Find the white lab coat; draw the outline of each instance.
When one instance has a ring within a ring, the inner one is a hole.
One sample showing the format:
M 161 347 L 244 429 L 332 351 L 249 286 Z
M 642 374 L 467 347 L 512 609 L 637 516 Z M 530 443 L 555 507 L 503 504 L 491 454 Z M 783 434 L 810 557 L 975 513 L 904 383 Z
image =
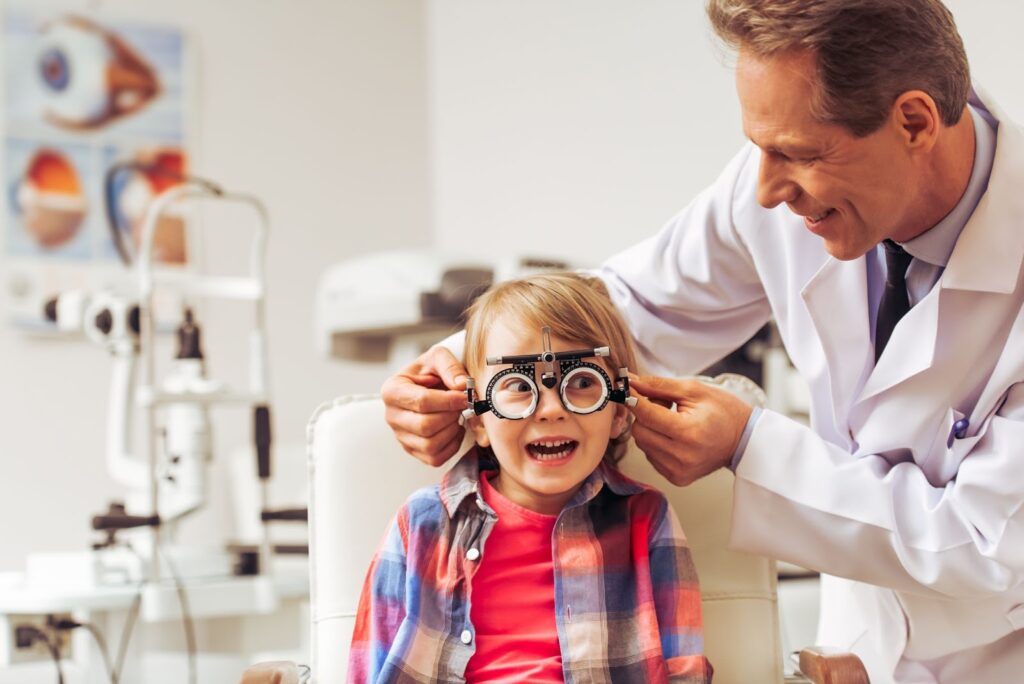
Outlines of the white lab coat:
M 736 474 L 731 543 L 735 548 L 787 560 L 834 576 L 824 580 L 821 642 L 855 651 L 866 662 L 872 682 L 961 682 L 1001 684 L 1024 679 L 1024 563 L 1024 277 L 1024 132 L 994 109 L 975 100 L 999 119 L 996 155 L 988 189 L 960 237 L 939 283 L 899 322 L 877 366 L 873 361 L 864 257 L 846 262 L 829 257 L 822 244 L 784 205 L 767 211 L 754 200 L 760 151 L 748 144 L 714 183 L 656 235 L 608 261 L 601 273 L 650 363 L 671 374 L 695 372 L 738 346 L 774 315 L 784 346 L 811 390 L 811 428 L 767 410 L 759 417 Z M 970 424 L 962 438 L 949 439 L 955 421 L 966 417 Z

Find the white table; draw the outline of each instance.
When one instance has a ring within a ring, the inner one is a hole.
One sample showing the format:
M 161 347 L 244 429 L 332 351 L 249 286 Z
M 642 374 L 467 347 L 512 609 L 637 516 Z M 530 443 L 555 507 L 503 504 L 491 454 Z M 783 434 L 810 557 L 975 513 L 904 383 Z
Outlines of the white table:
M 284 658 L 304 662 L 309 654 L 308 572 L 305 560 L 290 559 L 275 566 L 270 577 L 227 577 L 184 580 L 184 585 L 195 627 L 198 683 L 236 682 L 245 666 L 262 660 Z M 12 629 L 0 629 L 0 638 L 12 638 L 14 624 L 43 618 L 48 614 L 71 615 L 75 620 L 93 622 L 106 638 L 111 660 L 115 660 L 125 621 L 140 589 L 138 585 L 109 587 L 31 586 L 22 573 L 0 573 L 0 621 L 6 620 Z M 188 682 L 189 670 L 184 629 L 176 590 L 172 582 L 144 586 L 141 612 L 132 631 L 121 681 L 125 684 L 182 684 Z M 84 628 L 72 631 L 69 657 L 62 661 L 66 684 L 102 684 L 109 682 L 100 653 L 91 635 Z M 0 684 L 51 684 L 57 681 L 55 666 L 43 646 L 35 653 L 13 652 L 16 664 L 0 668 Z

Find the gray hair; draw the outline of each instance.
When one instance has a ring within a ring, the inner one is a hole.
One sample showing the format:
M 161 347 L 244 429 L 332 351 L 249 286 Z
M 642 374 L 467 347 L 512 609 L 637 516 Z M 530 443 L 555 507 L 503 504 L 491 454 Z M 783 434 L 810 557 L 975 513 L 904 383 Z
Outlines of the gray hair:
M 950 126 L 959 122 L 971 91 L 970 74 L 965 50 L 951 13 L 939 0 L 708 0 L 706 10 L 716 35 L 729 47 L 765 58 L 786 52 L 809 50 L 817 57 L 818 87 L 811 105 L 814 116 L 822 122 L 840 125 L 861 138 L 877 130 L 885 120 L 899 95 L 912 89 L 927 92 L 935 102 L 944 124 Z

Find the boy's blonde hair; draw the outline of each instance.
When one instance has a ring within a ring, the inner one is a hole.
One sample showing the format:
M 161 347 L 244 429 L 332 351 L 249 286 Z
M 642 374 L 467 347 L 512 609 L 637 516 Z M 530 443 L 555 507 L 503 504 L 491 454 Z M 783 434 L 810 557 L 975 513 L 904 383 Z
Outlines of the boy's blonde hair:
M 627 367 L 632 372 L 638 371 L 632 338 L 614 306 L 604 285 L 599 279 L 571 272 L 528 276 L 498 283 L 478 298 L 467 312 L 464 359 L 470 375 L 479 379 L 485 369 L 485 349 L 486 335 L 500 317 L 511 317 L 527 328 L 539 330 L 546 325 L 554 336 L 578 342 L 587 347 L 609 346 L 611 352 L 607 360 L 612 370 L 611 378 L 614 382 L 618 368 Z M 616 463 L 624 454 L 631 433 L 628 427 L 620 436 L 611 440 L 603 457 L 611 463 Z

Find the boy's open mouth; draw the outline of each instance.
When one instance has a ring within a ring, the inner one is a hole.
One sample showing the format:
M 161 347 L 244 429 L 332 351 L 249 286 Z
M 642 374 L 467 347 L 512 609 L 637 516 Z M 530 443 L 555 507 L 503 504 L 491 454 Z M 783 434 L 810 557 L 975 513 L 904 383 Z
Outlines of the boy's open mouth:
M 559 440 L 539 440 L 528 444 L 527 449 L 531 456 L 536 459 L 542 461 L 552 461 L 570 457 L 578 445 L 578 441 L 561 439 Z

